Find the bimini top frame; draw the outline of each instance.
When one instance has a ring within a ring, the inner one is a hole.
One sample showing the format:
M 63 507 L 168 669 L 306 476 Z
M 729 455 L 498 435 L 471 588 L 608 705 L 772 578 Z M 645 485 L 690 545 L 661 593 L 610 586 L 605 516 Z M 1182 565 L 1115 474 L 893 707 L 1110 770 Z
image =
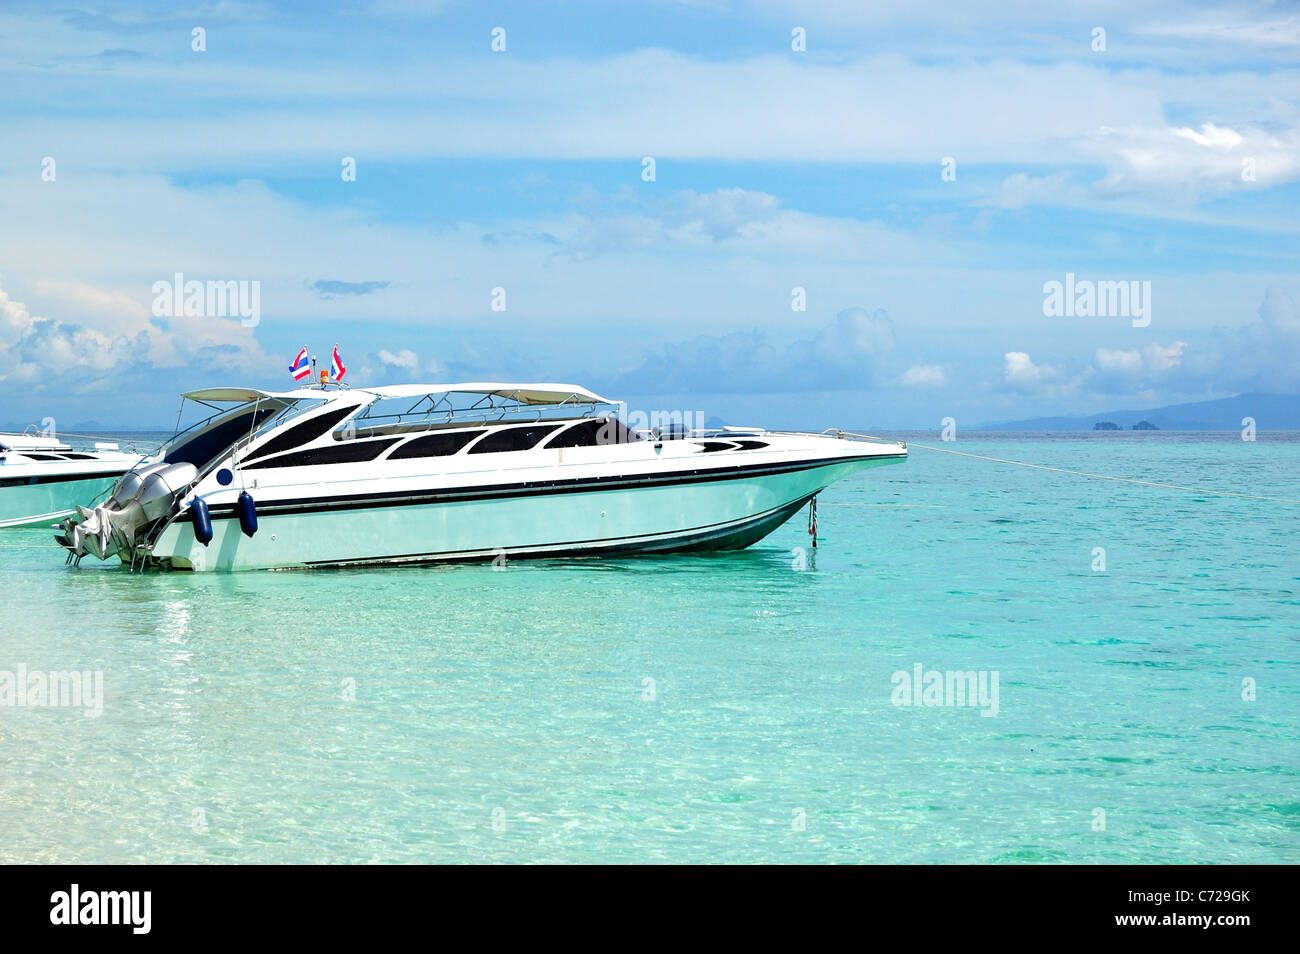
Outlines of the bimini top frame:
M 573 384 L 472 382 L 429 385 L 403 385 L 355 389 L 308 387 L 280 393 L 250 388 L 211 388 L 184 393 L 183 398 L 213 407 L 217 404 L 273 403 L 291 405 L 301 401 L 318 406 L 321 401 L 350 400 L 361 408 L 350 420 L 357 434 L 398 433 L 478 423 L 515 422 L 595 416 L 602 409 L 617 411 L 621 405 Z M 286 418 L 281 414 L 277 423 L 282 424 Z
M 473 382 L 423 385 L 399 385 L 371 388 L 339 389 L 311 387 L 278 392 L 252 388 L 226 387 L 202 389 L 184 393 L 182 397 L 199 402 L 248 403 L 269 398 L 292 399 L 332 397 L 362 397 L 371 396 L 371 400 L 391 398 L 419 398 L 456 393 L 498 397 L 517 404 L 534 405 L 590 404 L 611 405 L 618 404 L 577 385 L 553 383 L 526 383 L 522 384 Z

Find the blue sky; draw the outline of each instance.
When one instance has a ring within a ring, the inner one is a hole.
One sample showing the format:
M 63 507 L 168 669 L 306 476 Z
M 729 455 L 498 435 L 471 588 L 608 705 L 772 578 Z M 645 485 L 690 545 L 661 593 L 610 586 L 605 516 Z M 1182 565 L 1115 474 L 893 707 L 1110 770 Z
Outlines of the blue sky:
M 967 3 L 697 2 L 494 4 L 355 1 L 335 4 L 5 4 L 0 18 L 0 422 L 170 422 L 179 390 L 216 383 L 288 386 L 287 362 L 304 342 L 323 356 L 339 342 L 354 384 L 494 379 L 575 381 L 644 409 L 691 410 L 737 422 L 778 426 L 937 425 L 1165 404 L 1253 391 L 1300 393 L 1300 9 L 1294 4 Z M 260 282 L 260 321 L 250 328 L 234 316 L 156 316 L 152 286 L 180 271 L 188 280 Z M 1151 282 L 1151 319 L 1044 316 L 1045 282 L 1079 280 Z M 806 311 L 792 311 L 793 288 L 804 288 Z M 491 309 L 493 288 L 505 288 L 505 311 Z M 355 159 L 355 182 L 341 177 L 344 157 Z M 491 50 L 495 27 L 505 30 L 505 51 Z

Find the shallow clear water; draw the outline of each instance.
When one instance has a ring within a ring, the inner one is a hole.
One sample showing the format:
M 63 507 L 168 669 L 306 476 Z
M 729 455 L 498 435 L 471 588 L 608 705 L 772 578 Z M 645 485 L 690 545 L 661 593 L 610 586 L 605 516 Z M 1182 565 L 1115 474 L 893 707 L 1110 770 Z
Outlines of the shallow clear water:
M 0 707 L 0 861 L 197 862 L 453 861 L 1294 862 L 1300 859 L 1300 506 L 1103 482 L 914 450 L 908 463 L 847 479 L 821 495 L 819 549 L 810 552 L 802 515 L 750 550 L 711 556 L 325 572 L 137 575 L 108 564 L 69 569 L 43 529 L 0 533 L 0 670 L 103 670 L 105 701 L 98 719 L 71 708 Z M 940 447 L 1109 474 L 1280 497 L 1300 498 L 1300 435 L 1160 435 L 968 436 Z M 894 706 L 892 673 L 923 669 L 986 671 L 999 677 L 998 708 Z M 1095 547 L 1105 548 L 1106 571 L 1093 570 Z

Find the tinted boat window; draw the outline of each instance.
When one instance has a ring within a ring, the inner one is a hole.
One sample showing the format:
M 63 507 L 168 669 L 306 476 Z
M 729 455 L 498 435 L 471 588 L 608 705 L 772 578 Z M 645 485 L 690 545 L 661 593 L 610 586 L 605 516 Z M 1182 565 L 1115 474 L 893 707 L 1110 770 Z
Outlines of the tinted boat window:
M 769 445 L 765 442 L 754 440 L 741 440 L 736 442 L 739 448 L 745 450 L 767 448 Z
M 700 445 L 703 449 L 702 453 L 709 453 L 723 451 L 734 448 L 736 446 L 728 442 L 710 441 L 700 442 Z
M 618 443 L 624 443 L 641 440 L 619 420 L 598 418 L 579 423 L 558 434 L 547 443 L 546 448 L 558 448 L 588 446 L 597 446 Z
M 274 437 L 245 460 L 254 460 L 271 454 L 293 449 L 309 442 L 325 433 L 360 406 L 355 404 L 329 411 L 290 427 L 282 433 Z
M 401 445 L 389 455 L 389 460 L 411 458 L 445 456 L 455 454 L 473 439 L 486 432 L 482 430 L 473 430 L 432 434 L 416 438 Z
M 471 448 L 468 453 L 473 454 L 528 450 L 533 447 L 548 434 L 556 430 L 560 425 L 532 425 L 511 427 L 489 433 Z
M 191 439 L 169 450 L 165 456 L 166 463 L 190 463 L 200 468 L 271 415 L 278 412 L 279 408 L 266 407 L 238 415 L 196 435 Z
M 387 448 L 397 442 L 397 438 L 381 440 L 357 441 L 344 441 L 322 447 L 313 448 L 295 453 L 291 453 L 245 465 L 245 469 L 272 468 L 358 462 L 373 460 Z

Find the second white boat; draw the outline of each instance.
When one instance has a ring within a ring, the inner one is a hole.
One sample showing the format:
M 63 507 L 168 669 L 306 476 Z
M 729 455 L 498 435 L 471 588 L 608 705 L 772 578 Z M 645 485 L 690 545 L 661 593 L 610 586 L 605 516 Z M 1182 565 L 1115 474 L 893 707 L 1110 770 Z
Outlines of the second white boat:
M 80 450 L 62 438 L 31 433 L 13 434 L 0 434 L 0 528 L 48 525 L 73 513 L 78 505 L 90 504 L 105 493 L 123 475 L 147 459 L 141 453 L 122 451 L 116 442 L 86 439 L 86 447 Z

